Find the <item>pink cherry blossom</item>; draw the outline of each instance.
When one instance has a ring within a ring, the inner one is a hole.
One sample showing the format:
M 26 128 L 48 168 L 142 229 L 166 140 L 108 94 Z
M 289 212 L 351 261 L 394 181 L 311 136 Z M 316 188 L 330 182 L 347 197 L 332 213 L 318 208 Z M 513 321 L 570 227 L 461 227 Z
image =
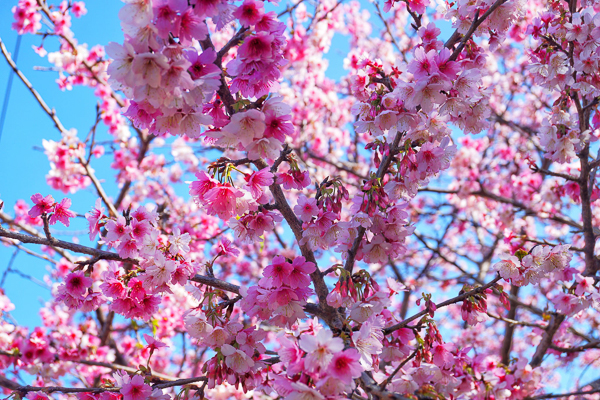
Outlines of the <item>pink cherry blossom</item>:
M 333 338 L 332 332 L 326 329 L 322 329 L 315 335 L 305 334 L 301 336 L 299 343 L 300 348 L 307 353 L 305 364 L 309 370 L 315 370 L 319 367 L 322 371 L 327 367 L 333 358 L 334 354 L 342 351 L 344 346 L 343 341 L 339 338 Z
M 353 379 L 360 377 L 363 370 L 359 362 L 360 356 L 358 352 L 354 349 L 348 349 L 337 353 L 336 353 L 331 360 L 327 370 L 330 375 L 350 385 Z
M 139 375 L 135 375 L 130 382 L 123 385 L 120 391 L 123 396 L 123 400 L 140 400 L 147 399 L 152 392 L 150 386 L 144 383 L 144 378 Z
M 39 193 L 32 196 L 31 199 L 34 205 L 29 212 L 29 216 L 33 218 L 40 216 L 45 213 L 48 213 L 54 210 L 55 203 L 53 197 L 50 195 L 43 197 Z
M 55 205 L 53 214 L 50 217 L 48 221 L 51 225 L 59 221 L 68 227 L 70 222 L 69 219 L 75 217 L 76 215 L 75 213 L 69 210 L 69 208 L 71 205 L 71 199 L 65 198 Z

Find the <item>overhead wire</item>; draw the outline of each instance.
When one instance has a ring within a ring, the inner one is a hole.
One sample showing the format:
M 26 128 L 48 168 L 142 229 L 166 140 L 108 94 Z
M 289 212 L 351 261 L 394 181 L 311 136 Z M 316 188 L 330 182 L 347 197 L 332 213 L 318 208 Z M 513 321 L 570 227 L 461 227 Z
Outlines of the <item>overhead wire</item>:
M 9 103 L 13 80 L 15 72 L 11 69 L 9 76 L 5 93 L 2 109 L 0 115 L 0 142 L 1 140 L 5 121 Z M 13 60 L 17 63 L 21 41 L 22 35 L 17 35 L 17 39 L 16 41 Z

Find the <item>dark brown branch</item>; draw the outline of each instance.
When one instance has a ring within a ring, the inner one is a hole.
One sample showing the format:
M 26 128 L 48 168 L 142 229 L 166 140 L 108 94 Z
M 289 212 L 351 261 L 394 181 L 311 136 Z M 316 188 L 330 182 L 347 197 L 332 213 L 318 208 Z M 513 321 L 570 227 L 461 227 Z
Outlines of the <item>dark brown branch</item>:
M 528 397 L 524 400 L 535 400 L 544 399 L 563 398 L 567 398 L 572 396 L 583 395 L 598 393 L 600 392 L 600 389 L 592 389 L 594 390 L 582 391 L 574 392 L 559 394 L 547 394 L 529 397 Z
M 314 263 L 316 267 L 315 271 L 310 275 L 319 301 L 319 306 L 322 311 L 321 316 L 330 327 L 340 330 L 344 327 L 337 310 L 327 304 L 327 296 L 329 292 L 313 252 L 307 243 L 299 245 L 302 254 L 307 261 Z M 270 186 L 270 190 L 275 200 L 275 204 L 292 230 L 298 243 L 301 243 L 303 233 L 302 224 L 288 203 L 284 193 L 280 185 L 275 182 Z M 262 169 L 269 167 L 262 159 L 253 161 L 257 168 Z
M 225 79 L 224 73 L 222 73 L 220 78 L 221 84 L 217 92 L 227 111 L 232 116 L 235 112 L 233 105 L 235 104 L 235 100 L 232 95 Z M 203 50 L 210 49 L 208 48 L 215 50 L 215 47 L 211 39 L 209 34 L 206 39 L 200 41 L 201 46 Z
M 487 289 L 495 285 L 502 277 L 498 276 L 488 283 L 463 294 L 450 299 L 440 303 L 436 304 L 436 308 L 439 309 L 446 306 L 457 303 L 477 294 L 481 293 Z M 406 326 L 411 322 L 425 315 L 430 311 L 424 310 L 396 324 L 384 329 L 383 331 L 386 335 L 391 333 Z
M 200 283 L 205 285 L 223 290 L 237 294 L 239 294 L 240 287 L 236 285 L 223 281 L 213 277 L 205 276 L 196 274 L 194 277 L 190 278 L 190 281 Z
M 91 255 L 106 260 L 123 261 L 130 262 L 134 264 L 138 264 L 138 261 L 133 259 L 123 259 L 118 254 L 85 246 L 52 238 L 50 239 L 8 231 L 0 227 L 0 237 L 4 237 L 17 240 L 23 243 L 27 243 L 57 247 L 79 253 Z
M 584 345 L 573 347 L 561 347 L 553 345 L 550 345 L 550 349 L 558 351 L 564 353 L 571 353 L 582 352 L 589 349 L 600 348 L 600 341 L 593 341 L 595 342 L 591 342 Z
M 479 11 L 477 11 L 472 24 L 468 31 L 463 37 L 459 45 L 453 52 L 449 59 L 449 60 L 454 61 L 456 60 L 462 51 L 468 41 L 474 33 L 479 26 L 500 6 L 508 0 L 497 0 L 483 15 L 479 16 Z M 450 39 L 446 42 L 445 47 L 452 48 L 457 41 L 460 36 L 453 34 Z
M 580 182 L 580 178 L 568 174 L 560 173 L 541 168 L 537 168 L 533 171 L 546 175 L 563 178 L 570 181 L 576 182 Z
M 403 136 L 404 132 L 397 132 L 394 139 L 393 143 L 390 145 L 389 152 L 382 160 L 376 173 L 376 179 L 382 180 L 383 176 L 387 173 L 389 167 L 394 157 L 395 157 L 399 150 L 398 146 L 400 141 Z M 344 268 L 347 272 L 352 272 L 354 266 L 356 254 L 367 229 L 361 226 L 358 230 L 357 236 L 354 241 L 352 246 L 348 253 L 347 259 Z
M 510 360 L 510 354 L 512 346 L 513 338 L 516 325 L 511 323 L 507 321 L 503 340 L 500 353 L 501 357 L 501 360 L 504 365 L 508 365 Z M 510 309 L 507 315 L 507 319 L 511 320 L 515 320 L 518 304 L 513 300 L 510 301 Z M 511 285 L 510 293 L 512 297 L 516 299 L 518 295 L 520 287 L 515 285 Z
M 24 224 L 18 223 L 13 220 L 9 215 L 1 211 L 0 212 L 0 219 L 11 226 L 16 227 L 29 234 L 36 237 L 43 238 L 45 236 L 33 228 Z M 67 252 L 62 249 L 54 247 L 54 250 L 63 257 L 73 263 L 72 257 Z
M 222 67 L 222 60 L 224 56 L 228 53 L 230 49 L 239 44 L 243 41 L 246 36 L 246 32 L 248 31 L 248 27 L 241 27 L 231 39 L 218 51 L 216 59 L 214 63 L 216 65 L 220 68 Z
M 555 334 L 564 320 L 566 316 L 559 314 L 553 314 L 540 343 L 539 344 L 529 364 L 534 368 L 540 366 L 542 362 L 545 355 L 550 347 L 552 343 L 553 338 Z
M 27 386 L 22 386 L 0 375 L 0 386 L 20 393 L 24 395 L 30 392 L 35 392 L 52 393 L 56 392 L 67 393 L 92 393 L 115 392 L 120 392 L 120 387 L 111 387 L 103 388 L 99 387 L 89 388 L 62 387 L 56 386 L 37 387 L 26 385 Z
M 382 400 L 410 400 L 410 398 L 403 396 L 399 394 L 382 390 L 375 380 L 366 372 L 362 372 L 360 379 L 361 385 L 365 391 L 375 399 Z
M 119 387 L 97 387 L 87 388 L 65 387 L 55 386 L 37 387 L 26 385 L 28 386 L 21 386 L 1 375 L 0 376 L 0 386 L 4 387 L 17 392 L 24 394 L 31 392 L 35 392 L 52 393 L 56 392 L 67 393 L 93 393 L 114 392 L 118 392 L 122 389 Z M 194 383 L 207 381 L 207 377 L 195 377 L 193 378 L 187 378 L 160 383 L 153 385 L 153 388 L 162 389 L 177 386 L 182 386 Z
M 411 360 L 415 357 L 420 350 L 418 347 L 415 351 L 399 364 L 396 368 L 379 386 L 381 390 L 385 390 L 386 386 L 390 383 L 396 374 Z

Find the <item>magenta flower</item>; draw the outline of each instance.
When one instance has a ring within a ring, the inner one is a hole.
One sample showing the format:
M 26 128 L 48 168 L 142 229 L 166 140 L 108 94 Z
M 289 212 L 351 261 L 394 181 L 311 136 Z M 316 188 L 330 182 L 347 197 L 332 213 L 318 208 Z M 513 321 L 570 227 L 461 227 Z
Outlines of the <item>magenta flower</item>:
M 274 181 L 274 176 L 267 167 L 261 170 L 254 172 L 250 175 L 246 176 L 247 185 L 246 185 L 255 200 L 261 197 L 264 191 L 264 187 L 270 186 Z
M 235 372 L 240 374 L 244 374 L 248 372 L 254 365 L 254 361 L 249 357 L 242 351 L 235 349 L 232 345 L 224 344 L 221 348 L 222 354 L 226 357 L 225 359 L 226 365 L 230 368 Z
M 31 209 L 28 214 L 32 218 L 38 217 L 44 213 L 48 213 L 52 211 L 54 207 L 55 202 L 51 194 L 43 198 L 41 194 L 37 193 L 30 197 L 32 201 L 35 205 Z
M 92 284 L 92 278 L 86 277 L 83 271 L 78 271 L 67 275 L 65 283 L 66 291 L 70 296 L 75 297 L 79 297 L 84 295 L 86 291 Z
M 199 180 L 191 183 L 189 192 L 191 196 L 198 196 L 199 200 L 202 200 L 207 192 L 218 185 L 219 183 L 218 181 L 207 174 L 203 170 L 195 174 Z
M 240 252 L 237 248 L 233 246 L 231 242 L 227 239 L 223 239 L 219 242 L 218 246 L 218 250 L 219 254 L 232 256 L 235 257 L 239 256 Z
M 216 214 L 222 219 L 227 219 L 236 215 L 237 198 L 242 197 L 244 194 L 239 190 L 229 185 L 222 185 L 209 190 L 205 195 L 205 200 L 209 205 L 206 210 L 211 214 Z
M 264 14 L 264 6 L 263 2 L 254 0 L 245 0 L 243 4 L 236 9 L 233 14 L 239 21 L 244 27 L 248 27 L 252 25 L 256 25 L 262 18 Z
M 348 349 L 344 351 L 336 353 L 329 364 L 327 371 L 330 375 L 348 384 L 351 384 L 353 379 L 360 377 L 363 370 L 359 362 L 360 355 L 356 349 Z
M 130 382 L 125 384 L 120 391 L 123 396 L 123 400 L 145 400 L 149 397 L 152 392 L 151 387 L 144 382 L 144 378 L 139 375 L 135 375 Z
M 166 347 L 168 346 L 164 343 L 160 341 L 155 339 L 151 336 L 146 334 L 143 334 L 145 341 L 146 339 L 147 344 L 146 348 L 150 349 L 152 352 L 159 348 Z
M 85 216 L 88 222 L 89 226 L 89 237 L 92 241 L 98 233 L 101 226 L 100 220 L 105 217 L 104 214 L 105 209 L 101 205 L 101 199 L 97 199 L 94 207 L 90 213 L 86 213 Z
M 312 262 L 307 262 L 304 256 L 300 256 L 295 258 L 292 264 L 292 270 L 289 274 L 288 281 L 289 286 L 293 288 L 304 288 L 309 286 L 311 281 L 309 275 L 316 270 L 315 264 Z
M 266 267 L 263 273 L 264 277 L 270 282 L 271 286 L 275 287 L 279 287 L 284 283 L 288 283 L 289 277 L 293 269 L 292 265 L 285 261 L 285 258 L 281 256 L 276 256 L 273 260 L 273 264 Z
M 123 237 L 131 231 L 131 227 L 126 224 L 126 220 L 123 216 L 119 216 L 116 221 L 113 220 L 109 220 L 106 225 L 107 232 L 105 238 L 108 241 L 115 241 L 122 240 Z
M 73 212 L 68 210 L 71 205 L 71 200 L 65 197 L 61 202 L 56 204 L 54 208 L 54 213 L 50 216 L 49 220 L 49 224 L 53 225 L 58 221 L 59 221 L 69 228 L 69 218 L 73 218 L 77 215 Z

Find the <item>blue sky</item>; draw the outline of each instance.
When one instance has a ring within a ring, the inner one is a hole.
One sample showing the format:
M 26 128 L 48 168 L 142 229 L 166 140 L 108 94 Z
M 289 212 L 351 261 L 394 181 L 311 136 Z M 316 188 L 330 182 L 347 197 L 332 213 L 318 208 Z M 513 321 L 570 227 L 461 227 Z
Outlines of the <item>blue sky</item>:
M 91 187 L 72 195 L 53 190 L 47 185 L 45 177 L 49 169 L 49 162 L 42 149 L 42 139 L 59 141 L 60 135 L 53 123 L 21 81 L 14 76 L 8 109 L 0 144 L 0 171 L 7 171 L 0 175 L 0 197 L 5 203 L 4 211 L 12 215 L 14 203 L 19 199 L 24 199 L 30 204 L 30 196 L 35 193 L 50 194 L 57 200 L 67 197 L 73 198 L 73 211 L 83 214 L 91 208 L 97 196 Z M 50 107 L 55 109 L 60 120 L 67 129 L 75 128 L 83 138 L 94 123 L 96 98 L 88 87 L 76 87 L 69 91 L 61 91 L 55 81 L 58 76 L 57 72 L 34 70 L 38 66 L 46 67 L 50 64 L 32 50 L 32 46 L 40 46 L 41 36 L 27 34 L 22 36 L 17 63 L 19 68 L 23 72 Z M 87 15 L 72 19 L 72 29 L 79 43 L 86 43 L 91 47 L 97 44 L 106 45 L 109 41 L 122 42 L 123 38 L 117 15 L 123 3 L 115 0 L 103 1 L 91 0 L 86 2 Z M 3 288 L 16 306 L 12 314 L 20 324 L 31 326 L 39 325 L 41 321 L 38 314 L 41 302 L 49 297 L 49 291 L 11 272 L 6 278 Z M 17 3 L 9 0 L 0 2 L 0 37 L 10 53 L 14 52 L 17 39 L 16 31 L 10 29 L 13 20 L 11 8 Z M 343 59 L 349 48 L 347 39 L 336 34 L 328 59 L 330 63 L 327 75 L 335 79 L 344 74 Z M 26 274 L 41 278 L 48 263 L 19 252 L 12 267 Z M 109 157 L 103 157 L 100 162 L 94 161 L 93 166 L 109 196 L 115 196 L 119 188 L 112 182 L 115 174 L 108 166 Z M 56 224 L 54 234 L 66 240 L 76 237 L 85 243 L 86 237 L 81 235 L 85 222 L 82 218 L 67 228 Z M 0 61 L 0 102 L 4 97 L 11 69 L 2 57 Z M 0 251 L 0 280 L 12 257 L 15 249 L 3 247 Z M 46 40 L 46 49 L 50 52 L 57 49 L 57 41 L 51 37 Z M 99 135 L 107 130 L 101 123 L 98 128 Z M 372 5 L 365 2 L 367 8 L 373 9 Z
M 41 149 L 43 139 L 59 140 L 60 136 L 52 122 L 16 75 L 13 83 L 7 115 L 0 143 L 0 197 L 5 203 L 5 211 L 12 214 L 12 207 L 18 199 L 28 200 L 33 193 L 51 194 L 57 199 L 69 196 L 52 190 L 46 183 L 45 176 L 49 169 L 49 161 Z M 24 35 L 21 42 L 18 66 L 31 82 L 51 108 L 55 108 L 65 128 L 76 128 L 81 133 L 86 132 L 94 122 L 96 101 L 91 90 L 84 87 L 76 87 L 70 92 L 62 92 L 55 82 L 58 73 L 51 71 L 35 71 L 34 66 L 48 66 L 47 61 L 33 52 L 32 47 L 40 44 L 41 36 Z M 89 13 L 81 19 L 73 19 L 73 29 L 80 43 L 99 44 L 105 45 L 110 41 L 121 41 L 122 37 L 117 14 L 123 3 L 114 0 L 104 1 L 93 0 L 86 3 Z M 15 274 L 9 274 L 4 285 L 4 289 L 17 307 L 12 314 L 21 325 L 34 326 L 41 322 L 38 314 L 41 299 L 47 299 L 50 292 Z M 0 36 L 10 53 L 14 52 L 17 35 L 11 28 L 12 18 L 11 8 L 17 1 L 0 1 Z M 41 277 L 47 263 L 21 253 L 17 257 L 13 266 L 26 274 Z M 83 215 L 92 206 L 96 196 L 89 190 L 77 194 L 73 209 Z M 3 57 L 0 61 L 0 93 L 3 100 L 10 70 Z M 0 248 L 0 278 L 7 266 L 14 250 L 10 248 Z M 57 41 L 49 37 L 46 42 L 49 52 L 57 48 Z M 68 229 L 57 228 L 63 231 L 74 232 L 81 229 L 83 220 Z M 114 174 L 107 169 L 97 171 L 109 181 Z M 112 193 L 117 192 L 114 186 L 106 188 Z M 101 124 L 100 129 L 105 129 Z

